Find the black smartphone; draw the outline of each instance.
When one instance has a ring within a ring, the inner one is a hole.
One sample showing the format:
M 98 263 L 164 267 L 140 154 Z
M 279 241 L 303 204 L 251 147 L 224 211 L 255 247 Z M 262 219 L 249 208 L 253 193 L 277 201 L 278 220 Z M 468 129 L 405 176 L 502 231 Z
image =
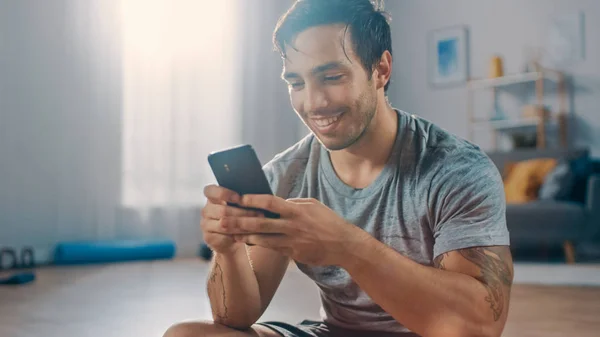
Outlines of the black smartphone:
M 219 185 L 235 192 L 242 196 L 246 194 L 273 194 L 260 162 L 252 146 L 246 144 L 210 153 L 208 157 L 208 160 L 214 175 Z M 279 215 L 269 211 L 252 209 L 264 213 L 265 217 L 274 218 L 279 218 Z M 240 207 L 239 205 L 229 204 L 233 206 Z

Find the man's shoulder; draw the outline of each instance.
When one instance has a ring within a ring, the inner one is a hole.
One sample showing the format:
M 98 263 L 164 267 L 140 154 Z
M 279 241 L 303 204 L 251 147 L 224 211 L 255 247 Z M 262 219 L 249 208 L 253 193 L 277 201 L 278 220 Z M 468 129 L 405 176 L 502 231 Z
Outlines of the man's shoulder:
M 477 146 L 473 144 L 429 120 L 419 116 L 413 115 L 409 115 L 410 120 L 409 124 L 409 130 L 413 132 L 414 136 L 418 137 L 424 148 L 430 152 L 449 152 L 465 150 L 469 151 L 474 150 L 479 150 Z
M 426 166 L 421 168 L 434 171 L 442 169 L 446 170 L 450 170 L 454 167 L 467 165 L 475 169 L 483 167 L 494 169 L 495 167 L 485 152 L 478 146 L 426 119 L 411 114 L 408 128 L 412 134 L 413 140 L 412 139 L 413 147 L 419 154 L 420 159 L 418 162 Z

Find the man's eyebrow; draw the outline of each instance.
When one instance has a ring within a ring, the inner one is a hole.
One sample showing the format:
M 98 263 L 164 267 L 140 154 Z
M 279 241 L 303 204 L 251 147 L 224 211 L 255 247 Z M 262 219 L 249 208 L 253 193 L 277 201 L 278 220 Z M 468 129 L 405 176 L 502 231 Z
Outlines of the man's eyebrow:
M 328 70 L 337 69 L 342 67 L 342 63 L 341 63 L 337 61 L 333 61 L 316 67 L 311 70 L 311 73 L 316 74 L 328 71 Z M 285 72 L 281 75 L 282 79 L 287 80 L 299 78 L 301 76 L 297 73 L 293 72 Z
M 320 73 L 330 70 L 339 68 L 343 67 L 341 63 L 337 61 L 334 61 L 315 67 L 312 71 L 313 74 Z
M 292 72 L 284 72 L 281 76 L 282 79 L 285 80 L 295 79 L 300 77 L 299 74 Z

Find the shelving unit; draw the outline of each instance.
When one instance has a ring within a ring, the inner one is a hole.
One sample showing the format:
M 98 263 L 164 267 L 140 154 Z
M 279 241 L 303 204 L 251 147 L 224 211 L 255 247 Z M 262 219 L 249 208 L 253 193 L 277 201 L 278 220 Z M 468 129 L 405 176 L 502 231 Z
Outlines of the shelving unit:
M 538 126 L 538 120 L 533 118 L 525 118 L 517 120 L 474 120 L 472 124 L 490 127 L 495 130 L 500 131 L 509 131 L 517 129 L 521 129 L 534 128 Z
M 473 141 L 475 128 L 481 126 L 486 126 L 491 130 L 493 146 L 497 150 L 497 137 L 499 133 L 508 133 L 528 129 L 532 129 L 536 132 L 537 144 L 537 148 L 546 148 L 547 144 L 546 132 L 550 124 L 557 124 L 559 131 L 560 143 L 562 147 L 567 147 L 567 118 L 568 113 L 567 109 L 567 91 L 564 74 L 558 71 L 545 68 L 537 67 L 537 71 L 513 74 L 495 78 L 471 80 L 467 83 L 468 100 L 467 104 L 469 123 L 469 136 L 471 141 Z M 503 87 L 518 84 L 535 83 L 536 99 L 536 104 L 539 108 L 543 106 L 544 89 L 544 80 L 549 80 L 557 83 L 559 102 L 559 110 L 554 115 L 551 111 L 548 116 L 542 115 L 534 117 L 502 120 L 482 119 L 476 119 L 474 109 L 474 93 L 479 90 L 492 90 L 493 100 L 496 101 L 497 90 Z

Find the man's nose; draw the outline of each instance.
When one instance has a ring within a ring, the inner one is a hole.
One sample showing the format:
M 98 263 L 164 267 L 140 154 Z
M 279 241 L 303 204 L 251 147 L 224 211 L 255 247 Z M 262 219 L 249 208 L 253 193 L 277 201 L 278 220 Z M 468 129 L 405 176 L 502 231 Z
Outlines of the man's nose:
M 328 107 L 328 100 L 323 90 L 317 87 L 307 87 L 307 94 L 305 104 L 305 112 L 312 113 L 319 110 Z

